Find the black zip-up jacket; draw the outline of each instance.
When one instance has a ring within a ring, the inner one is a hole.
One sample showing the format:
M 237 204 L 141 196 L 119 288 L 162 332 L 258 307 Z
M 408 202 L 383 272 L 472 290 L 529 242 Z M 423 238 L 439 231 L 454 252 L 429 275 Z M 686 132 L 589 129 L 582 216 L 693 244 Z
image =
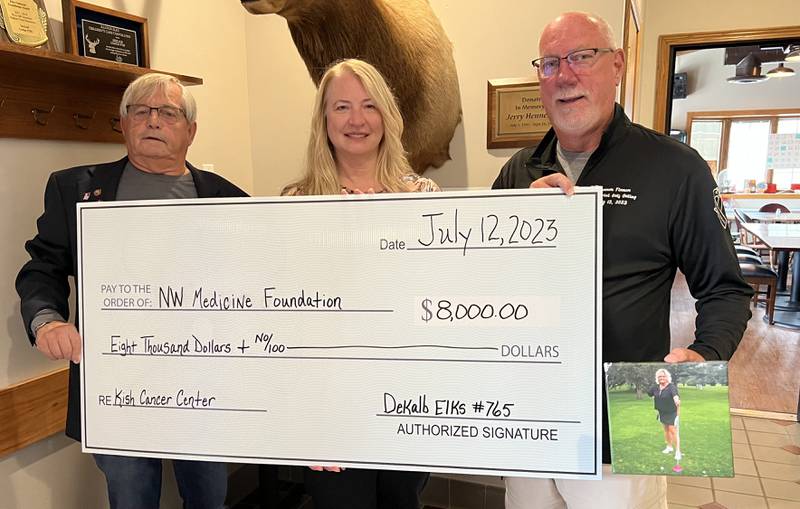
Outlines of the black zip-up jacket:
M 580 186 L 600 186 L 604 187 L 603 254 L 603 362 L 633 362 L 662 361 L 670 349 L 670 292 L 677 268 L 685 274 L 698 313 L 694 342 L 689 347 L 708 360 L 728 360 L 734 353 L 751 315 L 749 307 L 752 290 L 742 278 L 718 190 L 706 163 L 691 147 L 630 121 L 617 104 L 613 119 L 604 133 L 599 146 L 592 154 L 576 184 Z M 535 180 L 555 172 L 564 173 L 557 161 L 555 132 L 551 129 L 537 147 L 520 150 L 505 164 L 493 185 L 493 189 L 526 188 Z M 604 426 L 603 462 L 610 463 L 607 431 Z

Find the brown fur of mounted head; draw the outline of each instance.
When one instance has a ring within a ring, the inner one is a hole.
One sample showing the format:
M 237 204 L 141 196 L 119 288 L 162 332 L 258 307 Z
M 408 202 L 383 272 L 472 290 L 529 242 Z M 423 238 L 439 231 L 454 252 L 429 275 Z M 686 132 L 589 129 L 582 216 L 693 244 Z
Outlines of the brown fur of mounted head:
M 449 145 L 461 116 L 459 84 L 450 42 L 427 0 L 241 0 L 242 5 L 252 14 L 278 14 L 287 20 L 291 36 L 316 86 L 324 72 L 334 61 L 348 58 L 358 58 L 372 63 L 384 76 L 396 95 L 405 123 L 403 142 L 413 168 L 421 174 L 429 167 L 439 167 L 449 159 Z

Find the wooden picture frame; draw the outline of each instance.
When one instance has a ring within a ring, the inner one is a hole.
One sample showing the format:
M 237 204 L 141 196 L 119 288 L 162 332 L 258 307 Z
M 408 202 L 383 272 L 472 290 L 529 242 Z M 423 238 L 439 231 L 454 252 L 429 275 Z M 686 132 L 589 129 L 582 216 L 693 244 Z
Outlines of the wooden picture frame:
M 551 126 L 541 101 L 539 83 L 531 78 L 506 78 L 489 80 L 487 85 L 487 148 L 513 148 L 535 146 L 545 135 Z
M 9 0 L 0 0 L 0 43 L 10 44 L 12 45 L 56 51 L 56 46 L 52 35 L 51 26 L 44 0 L 21 0 L 13 3 Z
M 64 26 L 65 48 L 66 53 L 91 58 L 146 68 L 150 68 L 148 24 L 145 18 L 76 0 L 62 0 Z

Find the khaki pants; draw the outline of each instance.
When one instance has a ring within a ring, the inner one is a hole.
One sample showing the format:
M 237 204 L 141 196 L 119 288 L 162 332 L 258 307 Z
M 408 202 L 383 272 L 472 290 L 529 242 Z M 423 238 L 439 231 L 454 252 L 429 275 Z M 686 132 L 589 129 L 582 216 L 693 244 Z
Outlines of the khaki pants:
M 662 476 L 629 476 L 612 474 L 610 465 L 603 465 L 603 479 L 599 481 L 579 480 L 514 478 L 505 477 L 506 492 L 505 505 L 507 509 L 667 509 L 666 492 L 666 478 Z

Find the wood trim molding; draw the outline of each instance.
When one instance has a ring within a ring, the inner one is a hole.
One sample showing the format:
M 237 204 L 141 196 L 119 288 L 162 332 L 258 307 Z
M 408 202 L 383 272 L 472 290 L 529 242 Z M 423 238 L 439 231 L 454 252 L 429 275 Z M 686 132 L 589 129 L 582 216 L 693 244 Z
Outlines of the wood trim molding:
M 687 112 L 687 120 L 702 119 L 719 120 L 729 118 L 752 118 L 754 119 L 766 117 L 789 117 L 800 116 L 800 108 L 778 108 L 776 109 L 731 110 L 719 111 L 695 111 Z
M 733 30 L 710 32 L 702 32 L 671 34 L 666 34 L 659 37 L 657 56 L 655 101 L 654 108 L 653 129 L 660 132 L 664 132 L 666 127 L 666 116 L 668 96 L 670 85 L 672 62 L 674 53 L 679 47 L 706 46 L 712 47 L 715 45 L 733 42 L 740 43 L 746 43 L 750 41 L 757 41 L 796 38 L 800 37 L 800 26 L 787 26 L 756 29 Z
M 693 120 L 701 120 L 720 121 L 723 125 L 722 129 L 718 164 L 720 168 L 726 168 L 729 149 L 729 142 L 731 126 L 734 120 L 770 120 L 770 132 L 773 134 L 777 133 L 778 121 L 781 117 L 790 118 L 800 117 L 800 108 L 784 108 L 782 109 L 727 110 L 723 111 L 691 111 L 686 113 L 686 122 L 687 144 L 691 145 Z
M 633 0 L 625 0 L 625 13 L 622 48 L 625 52 L 625 69 L 622 75 L 620 87 L 620 102 L 629 118 L 635 121 L 638 108 L 639 82 L 641 63 L 641 51 L 643 38 L 641 28 L 640 18 L 636 4 Z
M 63 368 L 0 390 L 0 452 L 0 458 L 34 443 L 64 430 L 66 420 L 69 368 Z
M 748 409 L 730 408 L 730 414 L 733 415 L 745 417 L 749 417 L 782 421 L 793 421 L 800 422 L 800 408 L 797 416 L 787 413 L 767 411 Z
M 720 164 L 719 168 L 727 168 L 728 164 L 729 142 L 730 138 L 731 124 L 731 119 L 727 119 L 723 121 L 723 131 L 721 141 L 722 146 L 721 151 L 720 160 L 719 164 Z

